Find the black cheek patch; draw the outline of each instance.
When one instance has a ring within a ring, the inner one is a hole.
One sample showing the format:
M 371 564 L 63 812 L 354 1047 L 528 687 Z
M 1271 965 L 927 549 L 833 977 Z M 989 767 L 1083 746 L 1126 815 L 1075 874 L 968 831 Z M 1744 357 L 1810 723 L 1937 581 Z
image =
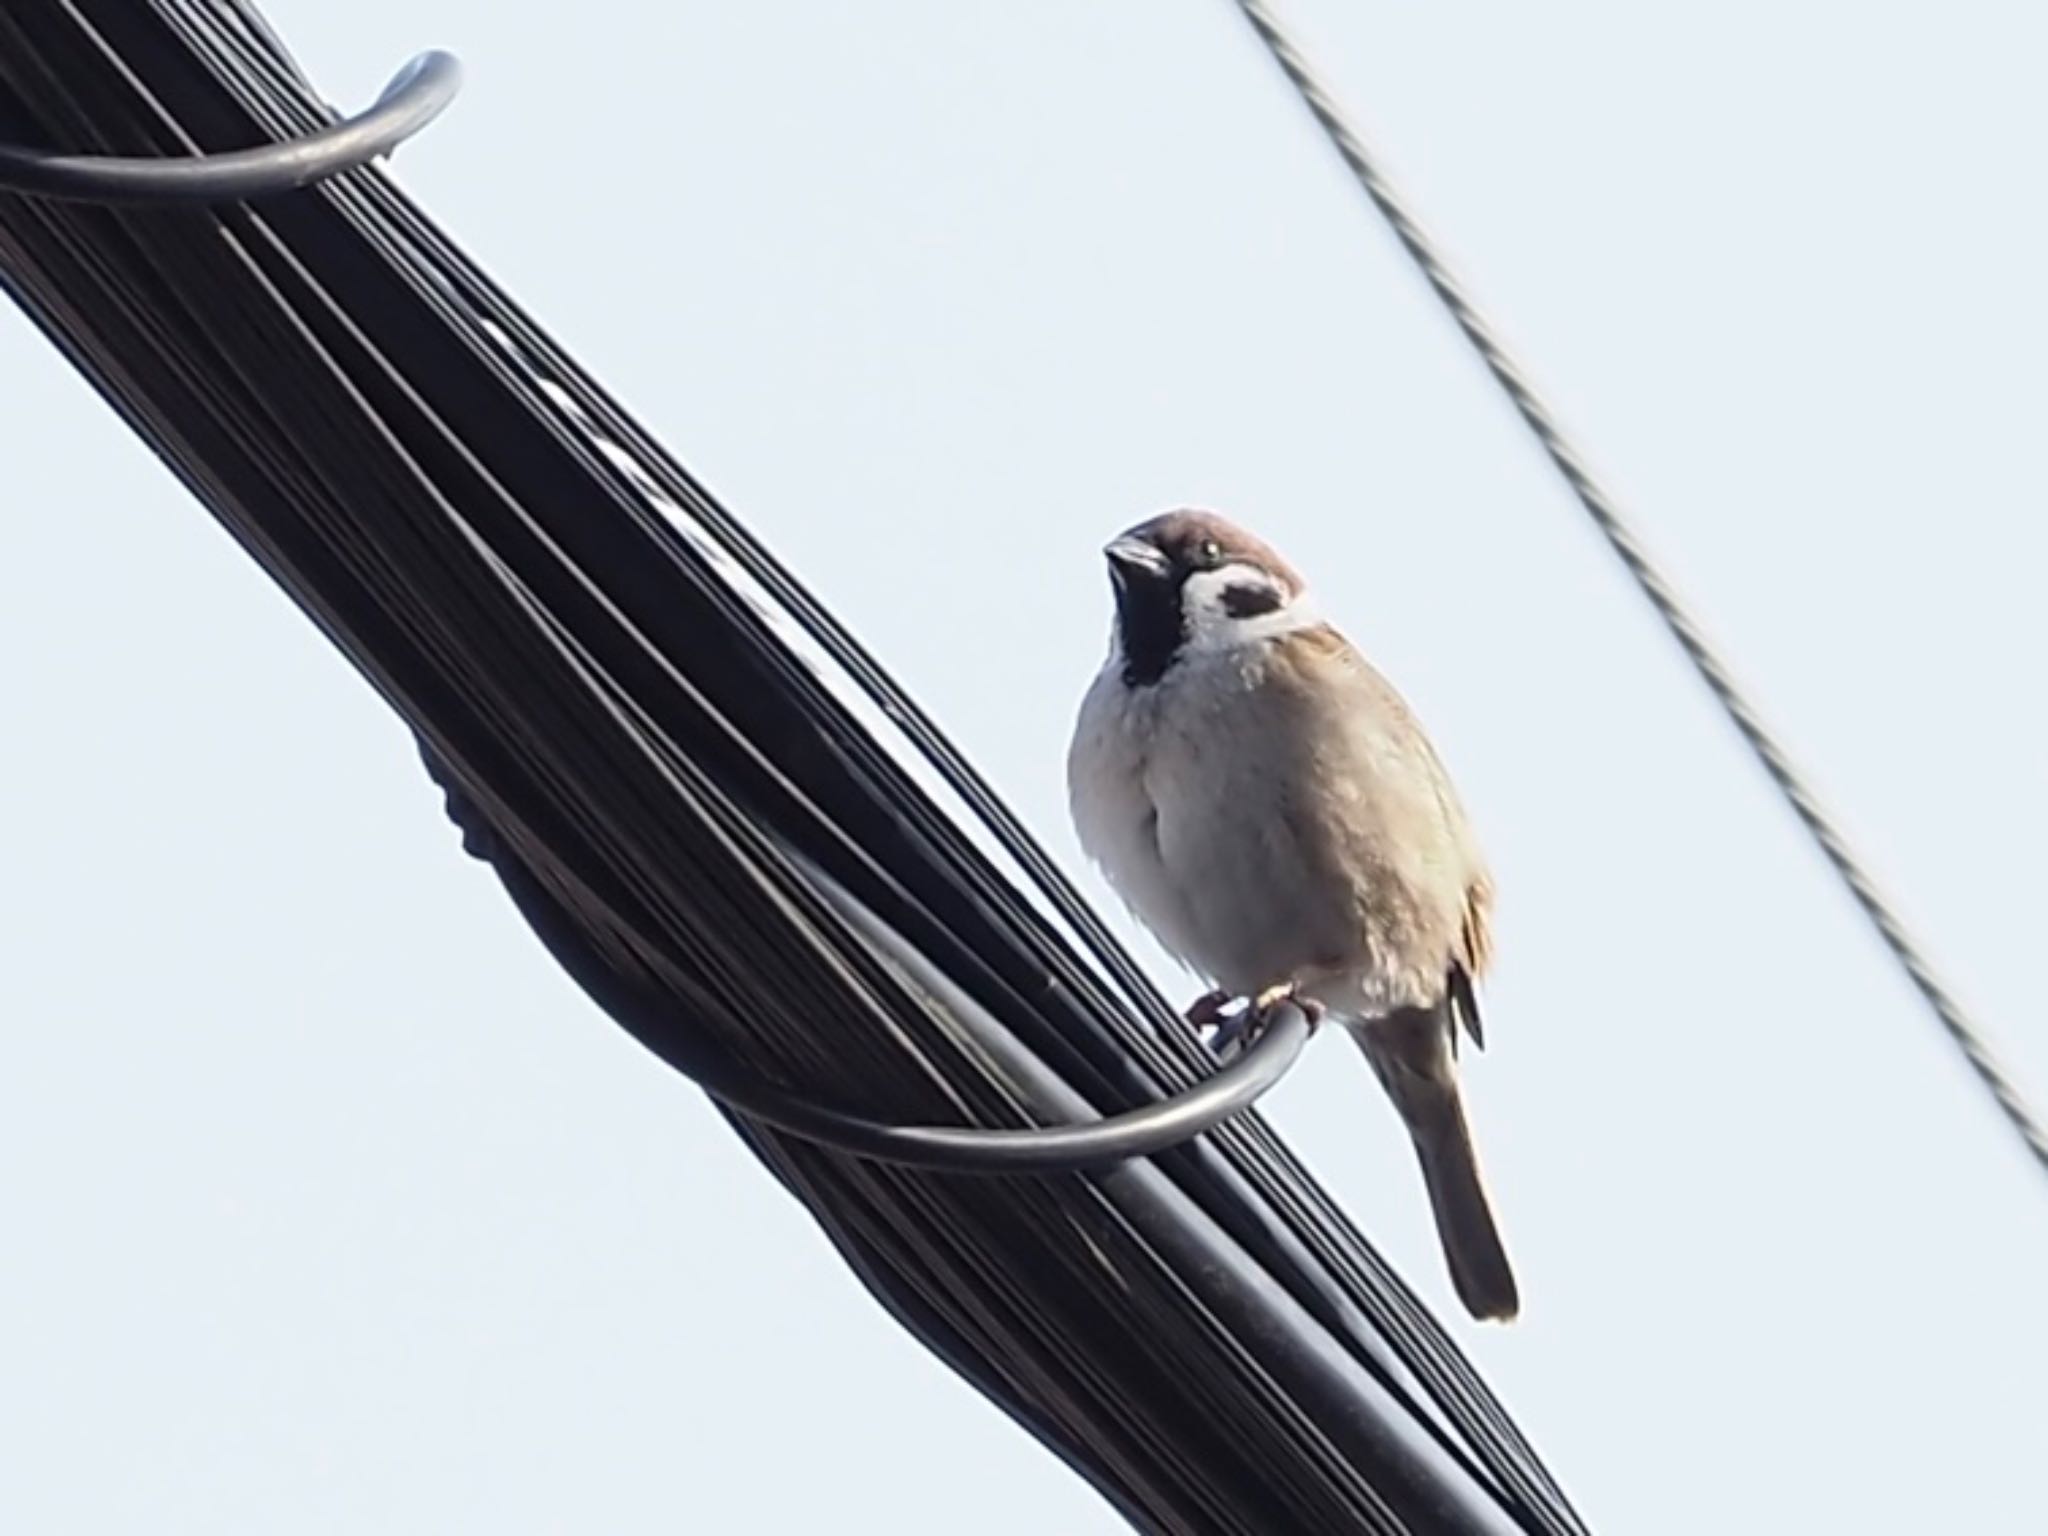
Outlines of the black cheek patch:
M 1271 586 L 1259 584 L 1225 586 L 1221 594 L 1221 604 L 1231 618 L 1242 619 L 1273 613 L 1283 604 L 1281 594 Z

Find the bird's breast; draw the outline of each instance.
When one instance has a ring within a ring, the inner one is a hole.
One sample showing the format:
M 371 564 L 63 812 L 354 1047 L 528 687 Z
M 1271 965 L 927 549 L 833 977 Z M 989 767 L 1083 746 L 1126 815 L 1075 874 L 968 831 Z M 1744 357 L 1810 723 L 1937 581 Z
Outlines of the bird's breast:
M 1069 804 L 1079 840 L 1119 896 L 1172 954 L 1207 973 L 1197 934 L 1192 930 L 1187 895 L 1164 859 L 1161 843 L 1162 794 L 1170 799 L 1177 793 L 1171 761 L 1181 736 L 1180 703 L 1173 689 L 1164 683 L 1135 687 L 1126 683 L 1114 657 L 1084 698 L 1068 760 Z
M 1183 665 L 1152 686 L 1130 687 L 1115 670 L 1105 670 L 1084 702 L 1069 763 L 1070 795 L 1079 839 L 1121 897 L 1169 951 L 1225 990 L 1245 995 L 1287 978 L 1324 954 L 1340 959 L 1356 951 L 1360 934 L 1349 902 L 1316 877 L 1314 852 L 1301 844 L 1315 829 L 1292 809 L 1294 774 L 1264 741 L 1257 674 L 1240 664 Z

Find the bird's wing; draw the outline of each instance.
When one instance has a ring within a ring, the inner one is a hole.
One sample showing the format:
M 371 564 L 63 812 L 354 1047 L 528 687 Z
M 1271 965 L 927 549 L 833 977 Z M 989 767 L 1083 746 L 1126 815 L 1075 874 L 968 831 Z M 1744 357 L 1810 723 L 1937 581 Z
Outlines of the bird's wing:
M 1463 909 L 1458 953 L 1454 956 L 1448 975 L 1448 990 L 1455 1016 L 1480 1050 L 1485 1048 L 1484 1027 L 1476 996 L 1475 982 L 1483 974 L 1492 956 L 1491 914 L 1494 888 L 1490 876 L 1482 873 L 1467 886 Z
M 1333 626 L 1321 625 L 1298 636 L 1316 659 L 1341 665 L 1362 693 L 1383 740 L 1395 744 L 1416 785 L 1436 811 L 1440 833 L 1452 841 L 1469 868 L 1456 933 L 1453 937 L 1446 980 L 1450 1012 L 1478 1047 L 1485 1048 L 1483 1025 L 1476 998 L 1476 983 L 1489 967 L 1493 949 L 1491 923 L 1495 889 L 1448 771 L 1403 695 Z

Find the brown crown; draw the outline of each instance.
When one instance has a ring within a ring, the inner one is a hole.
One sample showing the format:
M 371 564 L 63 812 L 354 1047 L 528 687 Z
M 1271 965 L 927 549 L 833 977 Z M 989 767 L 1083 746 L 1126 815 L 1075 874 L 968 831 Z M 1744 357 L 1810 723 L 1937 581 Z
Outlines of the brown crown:
M 1216 513 L 1202 509 L 1184 508 L 1158 515 L 1128 530 L 1124 536 L 1149 542 L 1170 560 L 1177 571 L 1201 568 L 1199 552 L 1204 540 L 1213 540 L 1222 553 L 1223 562 L 1250 565 L 1272 576 L 1290 598 L 1305 589 L 1301 576 L 1280 553 L 1264 541 Z

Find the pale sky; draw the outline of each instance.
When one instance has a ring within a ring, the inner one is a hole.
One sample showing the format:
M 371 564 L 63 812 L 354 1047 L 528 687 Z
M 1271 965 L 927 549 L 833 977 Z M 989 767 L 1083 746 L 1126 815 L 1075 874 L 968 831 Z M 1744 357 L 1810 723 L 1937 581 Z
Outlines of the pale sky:
M 839 611 L 1079 875 L 1061 784 L 1067 728 L 1106 637 L 1105 537 L 1170 504 L 1218 506 L 1282 546 L 1422 714 L 1460 783 L 1499 876 L 1501 958 L 1469 1094 L 1526 1305 L 1511 1330 L 1469 1326 L 1448 1292 L 1407 1146 L 1355 1052 L 1322 1041 L 1269 1104 L 1282 1132 L 1448 1320 L 1598 1530 L 2037 1533 L 2048 1428 L 2048 1186 L 1983 1100 L 1226 3 L 965 0 L 516 7 L 479 0 L 272 0 L 266 11 L 334 101 L 360 105 L 418 48 L 458 51 L 468 88 L 396 165 L 407 190 Z M 453 834 L 396 718 L 12 309 L 0 311 L 1 678 L 11 717 L 0 765 L 0 1167 L 0 1522 L 34 1533 L 659 1532 L 1096 1533 L 1122 1528 L 1081 1482 L 891 1323 L 697 1093 L 632 1044 L 560 976 Z M 2038 195 L 2047 21 L 2020 4 L 1509 5 L 1293 0 L 1288 11 L 1958 984 L 2036 1095 L 2048 1094 L 2048 1042 L 2031 976 L 2048 842 L 2041 708 L 2047 221 Z M 1196 992 L 1085 878 L 1171 993 Z

